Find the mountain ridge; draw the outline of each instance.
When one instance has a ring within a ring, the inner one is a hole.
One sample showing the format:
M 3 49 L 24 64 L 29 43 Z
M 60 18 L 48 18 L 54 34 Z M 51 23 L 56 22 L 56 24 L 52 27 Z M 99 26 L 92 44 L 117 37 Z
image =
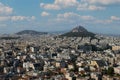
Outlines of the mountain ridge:
M 78 26 L 74 28 L 70 31 L 66 33 L 61 35 L 61 36 L 72 37 L 94 37 L 96 35 L 94 33 L 90 32 L 82 26 Z
M 20 31 L 14 34 L 21 35 L 27 34 L 34 35 L 38 35 L 49 34 L 46 32 L 41 32 L 33 30 L 24 30 Z

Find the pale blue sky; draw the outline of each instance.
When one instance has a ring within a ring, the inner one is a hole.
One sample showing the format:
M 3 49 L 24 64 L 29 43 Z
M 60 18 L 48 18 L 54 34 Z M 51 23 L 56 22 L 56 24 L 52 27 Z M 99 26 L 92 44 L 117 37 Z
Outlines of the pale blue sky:
M 101 33 L 120 34 L 120 0 L 0 0 L 0 33 L 13 33 L 17 32 L 21 30 L 26 30 L 26 29 L 30 30 L 45 31 L 62 31 L 69 30 L 73 28 L 78 25 L 82 25 L 83 26 L 90 31 L 100 33 Z

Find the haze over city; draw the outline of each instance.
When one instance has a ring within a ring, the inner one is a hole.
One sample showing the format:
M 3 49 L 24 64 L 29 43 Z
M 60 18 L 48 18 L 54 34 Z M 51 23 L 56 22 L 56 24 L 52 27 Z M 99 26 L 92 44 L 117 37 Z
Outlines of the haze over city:
M 120 11 L 120 0 L 0 0 L 0 32 L 1 34 L 8 33 L 15 33 L 22 30 L 34 30 L 46 32 L 61 31 L 71 30 L 73 28 L 78 25 L 82 25 L 83 26 L 90 31 L 97 33 L 110 34 L 120 34 Z

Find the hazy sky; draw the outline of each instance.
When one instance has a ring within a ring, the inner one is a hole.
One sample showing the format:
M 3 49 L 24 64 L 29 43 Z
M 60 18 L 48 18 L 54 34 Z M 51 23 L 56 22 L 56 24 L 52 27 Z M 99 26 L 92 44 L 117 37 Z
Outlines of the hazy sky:
M 22 30 L 26 30 L 26 29 L 30 30 L 45 31 L 62 31 L 69 30 L 78 25 L 82 25 L 83 26 L 90 31 L 99 33 L 103 33 L 120 34 L 120 0 L 0 0 L 0 33 L 13 33 Z

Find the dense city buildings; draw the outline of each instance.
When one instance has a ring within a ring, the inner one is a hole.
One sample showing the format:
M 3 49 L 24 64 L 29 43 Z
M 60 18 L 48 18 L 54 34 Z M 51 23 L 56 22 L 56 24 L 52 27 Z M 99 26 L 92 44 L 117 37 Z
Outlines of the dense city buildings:
M 34 36 L 28 35 L 21 35 L 19 39 L 0 39 L 0 80 L 120 80 L 120 38 L 118 37 L 112 37 L 96 35 L 96 39 L 92 39 L 89 37 L 63 37 L 55 36 L 47 34 L 48 35 L 38 35 Z
M 0 80 L 120 80 L 120 0 L 0 0 Z

